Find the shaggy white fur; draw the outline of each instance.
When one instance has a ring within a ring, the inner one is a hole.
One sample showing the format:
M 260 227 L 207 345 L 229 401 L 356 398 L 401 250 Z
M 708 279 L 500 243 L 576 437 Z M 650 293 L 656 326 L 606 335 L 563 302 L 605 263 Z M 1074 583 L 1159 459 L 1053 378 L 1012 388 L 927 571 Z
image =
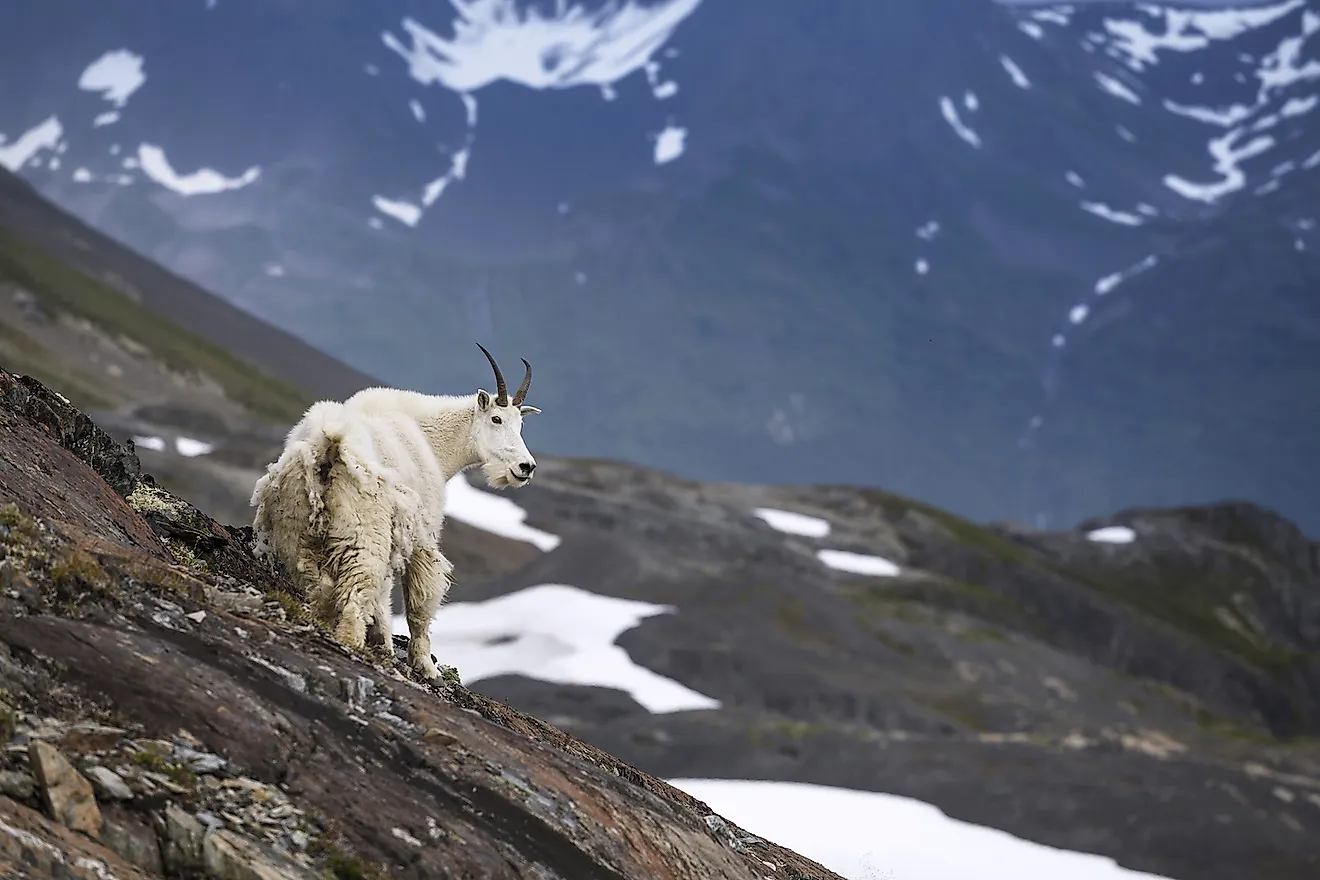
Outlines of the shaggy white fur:
M 531 367 L 511 400 L 495 360 L 484 350 L 498 382 L 494 398 L 485 389 L 466 396 L 430 395 L 394 388 L 366 388 L 343 402 L 323 401 L 313 404 L 288 434 L 281 456 L 255 484 L 252 499 L 257 554 L 275 554 L 300 581 L 314 616 L 330 628 L 335 638 L 350 647 L 365 648 L 370 634 L 372 646 L 389 650 L 391 597 L 395 574 L 401 576 L 410 638 L 408 661 L 422 677 L 434 680 L 439 674 L 431 658 L 429 626 L 449 587 L 452 566 L 440 550 L 447 481 L 461 471 L 480 464 L 491 488 L 520 487 L 530 482 L 536 464 L 521 438 L 522 416 L 541 411 L 522 403 L 530 383 Z

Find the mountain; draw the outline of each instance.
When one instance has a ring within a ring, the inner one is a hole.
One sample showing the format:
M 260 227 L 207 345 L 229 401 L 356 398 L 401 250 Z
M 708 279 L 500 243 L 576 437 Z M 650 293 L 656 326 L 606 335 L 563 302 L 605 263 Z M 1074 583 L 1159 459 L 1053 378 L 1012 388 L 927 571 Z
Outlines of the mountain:
M 669 779 L 754 835 L 786 843 L 853 880 L 890 872 L 914 880 L 968 873 L 967 862 L 998 864 L 1012 875 L 1125 877 L 1113 864 L 1174 880 L 1302 880 L 1320 870 L 1320 545 L 1286 518 L 1249 502 L 1122 510 L 1059 532 L 977 523 L 890 491 L 838 484 L 792 487 L 691 480 L 620 461 L 542 455 L 531 421 L 527 433 L 540 465 L 535 483 L 515 493 L 487 493 L 460 475 L 450 484 L 444 542 L 457 583 L 432 627 L 438 661 L 454 666 L 469 688 L 457 703 L 498 724 Z M 24 736 L 79 737 L 86 724 L 146 724 L 122 745 L 77 753 L 110 764 L 136 749 L 160 748 L 191 761 L 204 752 L 242 765 L 262 759 L 266 730 L 189 720 L 214 709 L 196 702 L 223 672 L 234 704 L 288 707 L 331 726 L 336 750 L 348 734 L 318 713 L 351 711 L 357 685 L 321 681 L 323 660 L 340 679 L 364 675 L 381 688 L 392 672 L 355 670 L 311 631 L 276 625 L 300 609 L 288 586 L 253 568 L 246 529 L 219 525 L 166 489 L 196 488 L 200 507 L 241 525 L 254 478 L 277 451 L 289 417 L 310 395 L 287 378 L 213 345 L 142 304 L 165 298 L 169 286 L 130 294 L 32 243 L 16 225 L 3 228 L 0 366 L 12 357 L 70 399 L 91 400 L 110 437 L 33 380 L 0 375 L 0 501 L 19 505 L 0 525 L 2 604 L 0 683 L 20 705 Z M 798 809 L 833 818 L 825 844 L 809 839 L 823 822 L 774 823 L 753 808 L 805 797 L 790 783 L 874 793 L 875 801 Z M 406 838 L 382 835 L 378 814 L 351 817 L 343 833 L 372 860 L 402 858 Z M 29 766 L 13 748 L 0 754 L 0 790 L 37 802 Z M 154 692 L 137 665 L 165 644 L 180 678 Z M 94 567 L 60 567 L 66 539 L 95 554 L 116 585 L 108 594 Z M 117 634 L 87 663 L 88 641 L 58 634 L 79 618 Z M 217 589 L 206 598 L 162 594 L 182 572 Z M 60 661 L 62 691 L 24 665 L 32 652 Z M 67 698 L 70 689 L 110 695 L 121 718 Z M 374 795 L 392 803 L 414 784 L 379 773 Z M 36 819 L 0 805 L 8 825 L 53 834 Z M 266 653 L 227 665 L 242 632 Z M 264 792 L 289 772 L 279 761 L 254 776 Z M 120 266 L 142 259 L 108 244 L 99 257 Z M 397 693 L 375 709 L 387 726 L 400 716 Z M 24 516 L 53 521 L 39 546 Z M 268 816 L 245 802 L 234 827 Z M 316 760 L 325 739 L 296 739 Z M 82 457 L 136 513 L 68 453 Z M 157 811 L 160 791 L 136 805 Z M 272 332 L 252 318 L 251 339 Z M 871 814 L 871 831 L 846 830 Z M 267 828 L 281 842 L 291 827 Z
M 697 479 L 866 484 L 903 492 L 972 518 L 1064 528 L 1104 510 L 1238 498 L 1278 509 L 1313 533 L 1320 529 L 1320 410 L 1310 405 L 1320 364 L 1315 218 L 1320 8 L 1314 0 L 1243 4 L 810 3 L 764 0 L 754 13 L 725 0 L 377 2 L 198 0 L 161 9 L 109 0 L 70 14 L 63 4 L 11 4 L 0 16 L 0 161 L 80 218 L 241 308 L 388 382 L 439 391 L 486 381 L 471 341 L 532 361 L 544 410 L 535 442 L 550 453 L 627 459 Z

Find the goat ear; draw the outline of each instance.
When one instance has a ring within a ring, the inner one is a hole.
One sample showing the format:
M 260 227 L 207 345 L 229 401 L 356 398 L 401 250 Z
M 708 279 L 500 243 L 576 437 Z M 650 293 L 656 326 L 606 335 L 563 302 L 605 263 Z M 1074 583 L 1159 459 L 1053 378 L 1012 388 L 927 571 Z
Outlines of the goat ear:
M 492 400 L 490 395 L 487 391 L 479 389 L 476 396 L 477 404 L 479 410 L 484 412 L 490 408 Z
M 538 414 L 542 411 L 533 406 L 524 405 L 520 407 L 520 413 L 524 416 L 531 414 Z

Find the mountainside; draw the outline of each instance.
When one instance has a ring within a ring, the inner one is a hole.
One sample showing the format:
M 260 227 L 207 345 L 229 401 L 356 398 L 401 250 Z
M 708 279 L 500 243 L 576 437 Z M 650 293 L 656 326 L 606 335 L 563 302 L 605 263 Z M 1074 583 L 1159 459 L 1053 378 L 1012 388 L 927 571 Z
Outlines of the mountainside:
M 303 623 L 288 581 L 254 562 L 242 531 L 226 529 L 140 474 L 134 457 L 43 385 L 0 371 L 0 547 L 4 554 L 0 622 L 0 866 L 14 880 L 198 877 L 282 880 L 466 877 L 606 880 L 760 878 L 769 870 L 786 877 L 842 880 L 809 860 L 745 833 L 692 798 L 561 732 L 452 683 L 441 693 L 411 684 L 395 670 L 368 666 Z
M 1307 405 L 1320 364 L 1316 217 L 1320 4 L 1288 0 L 1248 6 L 1084 3 L 1061 6 L 955 0 L 841 5 L 769 0 L 754 13 L 722 0 L 560 3 L 465 0 L 460 4 L 197 1 L 161 10 L 110 0 L 70 16 L 57 4 L 11 5 L 0 17 L 0 162 L 94 225 L 245 309 L 387 381 L 435 390 L 484 380 L 471 338 L 533 361 L 546 418 L 536 440 L 548 452 L 628 459 L 696 478 L 870 484 L 904 492 L 970 517 L 1064 527 L 1102 510 L 1242 497 L 1320 530 L 1320 409 Z
M 646 772 L 674 780 L 706 778 L 805 782 L 905 795 L 963 821 L 1177 880 L 1303 880 L 1320 868 L 1320 545 L 1284 518 L 1249 503 L 1121 511 L 1062 532 L 980 525 L 889 491 L 834 485 L 791 488 L 690 481 L 631 464 L 541 455 L 538 433 L 549 414 L 526 429 L 540 465 L 531 487 L 495 496 L 460 477 L 450 484 L 444 542 L 457 582 L 432 631 L 438 661 L 455 667 L 472 692 L 459 703 L 537 738 L 560 736 L 485 700 L 495 698 Z M 198 340 L 118 291 L 33 247 L 9 245 L 28 275 L 4 276 L 4 359 L 21 355 L 73 399 L 98 401 L 97 418 L 140 451 L 118 447 L 28 380 L 4 377 L 0 502 L 19 504 L 7 523 L 2 601 L 43 617 L 11 617 L 0 638 L 20 660 L 22 687 L 9 687 L 25 716 L 20 736 L 74 743 L 113 770 L 154 747 L 191 763 L 202 751 L 235 762 L 265 792 L 286 772 L 278 761 L 259 774 L 241 766 L 267 758 L 268 727 L 205 733 L 206 689 L 146 682 L 142 657 L 184 640 L 169 662 L 210 683 L 219 669 L 237 681 L 221 702 L 285 707 L 302 680 L 311 701 L 340 695 L 351 712 L 358 686 L 321 681 L 322 662 L 340 679 L 359 674 L 313 633 L 268 621 L 237 624 L 272 675 L 218 660 L 244 638 L 220 614 L 297 615 L 296 598 L 251 565 L 243 529 L 221 527 L 151 485 L 132 492 L 139 466 L 168 486 L 198 489 L 199 505 L 236 525 L 248 521 L 250 486 L 288 428 L 242 393 L 243 388 L 280 389 L 282 381 Z M 373 860 L 403 859 L 422 830 L 403 822 L 401 836 L 380 825 L 389 810 L 352 819 L 344 833 Z M 88 745 L 69 724 L 128 724 L 93 712 L 50 681 L 105 695 L 147 730 L 125 732 L 126 744 Z M 870 833 L 869 871 L 911 876 L 938 851 L 965 851 L 945 837 L 909 847 L 912 866 L 898 867 L 899 837 Z M 380 721 L 404 731 L 399 760 L 412 767 L 437 755 L 407 738 L 427 709 L 396 687 Z M 36 804 L 35 778 L 10 749 L 0 788 Z M 417 798 L 414 777 L 391 764 L 369 797 Z M 181 571 L 219 587 L 221 594 L 160 597 Z M 113 588 L 91 567 L 60 566 L 67 540 L 96 555 Z M 132 513 L 55 442 L 90 464 L 139 511 Z M 7 825 L 58 834 L 0 800 Z M 315 734 L 306 760 L 344 762 Z M 161 791 L 145 788 L 133 809 L 162 810 Z M 20 515 L 65 521 L 40 538 Z M 25 650 L 66 664 L 38 675 Z M 233 828 L 268 815 L 245 800 Z M 185 819 L 150 840 L 190 839 Z M 311 703 L 297 702 L 298 716 L 328 724 Z M 414 870 L 450 856 L 424 847 Z M 276 825 L 270 839 L 291 845 L 293 825 Z M 306 399 L 292 384 L 282 406 Z M 507 761 L 463 740 L 500 767 Z M 1078 862 L 1046 876 L 1074 876 Z M 255 583 L 256 594 L 222 577 Z
M 10 719 L 0 779 L 0 855 L 28 865 L 23 877 L 61 878 L 56 863 L 88 857 L 128 878 L 204 864 L 215 876 L 310 877 L 307 867 L 354 879 L 374 864 L 399 877 L 468 870 L 484 876 L 647 877 L 836 876 L 733 825 L 651 777 L 790 780 L 907 795 L 965 821 L 1176 880 L 1304 880 L 1320 867 L 1320 545 L 1274 514 L 1248 505 L 1122 512 L 1072 534 L 989 530 L 897 495 L 844 487 L 786 489 L 686 482 L 625 464 L 548 459 L 514 504 L 454 481 L 446 540 L 459 584 L 432 626 L 436 654 L 464 678 L 438 699 L 359 663 L 304 623 L 290 585 L 250 558 L 250 530 L 222 527 L 141 475 L 135 457 L 38 384 L 0 372 L 0 486 L 5 589 L 0 629 L 0 720 Z M 897 828 L 868 831 L 879 871 Z

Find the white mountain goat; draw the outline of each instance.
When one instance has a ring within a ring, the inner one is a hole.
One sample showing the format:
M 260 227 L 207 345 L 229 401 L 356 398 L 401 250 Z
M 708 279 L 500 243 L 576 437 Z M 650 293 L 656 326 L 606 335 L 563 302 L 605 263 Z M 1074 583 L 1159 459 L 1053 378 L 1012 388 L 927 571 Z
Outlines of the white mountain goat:
M 281 456 L 256 483 L 252 496 L 257 553 L 276 555 L 304 587 L 312 614 L 344 645 L 365 649 L 369 630 L 373 647 L 389 649 L 393 575 L 401 575 L 410 640 L 407 661 L 424 679 L 435 680 L 439 674 L 431 658 L 429 626 L 449 587 L 452 565 L 440 551 L 446 484 L 453 475 L 479 464 L 491 488 L 522 487 L 531 480 L 536 465 L 521 436 L 523 416 L 541 411 L 522 404 L 531 382 L 531 367 L 524 358 L 526 374 L 512 400 L 495 359 L 478 343 L 495 373 L 496 396 L 482 390 L 466 396 L 432 395 L 392 388 L 366 388 L 343 402 L 323 401 L 313 404 L 288 434 Z

